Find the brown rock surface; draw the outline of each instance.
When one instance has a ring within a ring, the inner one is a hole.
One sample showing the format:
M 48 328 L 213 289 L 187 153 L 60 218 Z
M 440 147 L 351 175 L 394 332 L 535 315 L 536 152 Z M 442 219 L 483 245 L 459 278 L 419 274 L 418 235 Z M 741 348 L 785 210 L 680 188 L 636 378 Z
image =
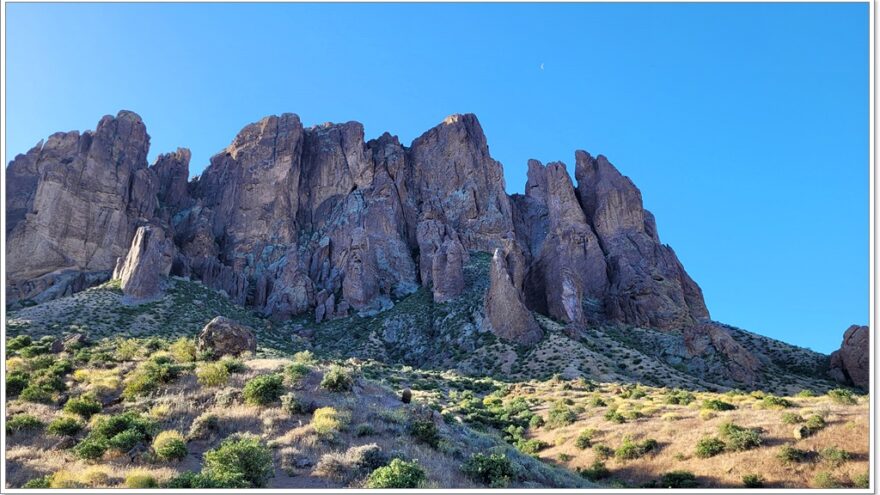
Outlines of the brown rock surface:
M 118 258 L 116 267 L 112 277 L 121 281 L 121 288 L 126 300 L 133 302 L 150 300 L 160 296 L 162 292 L 161 282 L 170 272 L 174 255 L 174 246 L 171 239 L 166 238 L 164 231 L 160 227 L 152 226 L 144 226 L 138 228 L 132 241 L 130 249 L 125 258 Z
M 703 356 L 713 353 L 722 355 L 727 367 L 727 375 L 737 381 L 748 384 L 754 383 L 761 365 L 757 358 L 731 336 L 729 332 L 719 325 L 712 322 L 706 322 L 689 327 L 684 330 L 685 347 L 689 356 Z
M 197 347 L 200 352 L 210 352 L 215 359 L 225 355 L 238 355 L 247 351 L 256 352 L 256 338 L 251 328 L 222 316 L 218 316 L 211 320 L 203 329 L 197 337 Z
M 522 294 L 514 285 L 509 272 L 505 256 L 501 249 L 496 249 L 491 262 L 490 271 L 490 287 L 486 295 L 486 317 L 491 326 L 491 330 L 499 337 L 525 345 L 533 345 L 542 339 L 543 332 L 525 305 Z
M 864 390 L 868 390 L 870 383 L 870 330 L 868 326 L 852 325 L 845 331 L 840 349 L 831 354 L 830 375 L 839 382 L 856 386 Z

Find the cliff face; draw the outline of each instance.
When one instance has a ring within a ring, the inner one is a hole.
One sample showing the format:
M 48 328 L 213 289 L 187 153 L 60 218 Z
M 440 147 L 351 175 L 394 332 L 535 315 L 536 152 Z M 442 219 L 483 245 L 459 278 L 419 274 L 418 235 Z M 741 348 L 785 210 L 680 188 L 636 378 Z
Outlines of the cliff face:
M 7 170 L 8 301 L 70 293 L 57 288 L 58 274 L 108 273 L 129 250 L 138 227 L 156 227 L 174 243 L 162 252 L 172 253 L 171 274 L 196 278 L 228 295 L 235 302 L 252 306 L 277 320 L 308 312 L 318 320 L 379 311 L 422 285 L 430 288 L 436 303 L 452 300 L 464 289 L 462 266 L 472 251 L 494 252 L 492 288 L 487 298 L 493 331 L 506 339 L 528 344 L 541 337 L 528 309 L 579 327 L 610 321 L 667 330 L 690 328 L 709 319 L 700 289 L 687 274 L 671 248 L 660 243 L 653 217 L 643 206 L 640 191 L 602 156 L 595 158 L 580 150 L 575 154 L 575 186 L 565 164 L 530 161 L 525 195 L 506 195 L 501 164 L 492 158 L 482 129 L 475 115 L 452 115 L 405 147 L 389 133 L 365 142 L 362 124 L 354 122 L 304 127 L 296 114 L 275 115 L 244 127 L 227 148 L 214 156 L 202 176 L 187 183 L 190 152 L 184 149 L 161 155 L 152 167 L 146 161 L 150 138 L 138 115 L 125 111 L 103 118 L 94 132 L 57 134 L 11 162 Z

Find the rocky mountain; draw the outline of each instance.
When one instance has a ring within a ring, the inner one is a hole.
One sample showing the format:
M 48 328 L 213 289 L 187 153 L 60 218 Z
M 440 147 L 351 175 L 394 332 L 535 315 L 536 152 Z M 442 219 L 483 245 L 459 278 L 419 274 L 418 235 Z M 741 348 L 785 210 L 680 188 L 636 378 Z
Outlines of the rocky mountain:
M 830 357 L 830 375 L 837 381 L 846 385 L 855 386 L 868 391 L 870 384 L 870 338 L 868 326 L 852 325 L 845 331 L 840 349 L 832 353 Z
M 486 283 L 466 324 L 528 349 L 543 340 L 548 326 L 537 319 L 556 323 L 574 338 L 598 327 L 642 328 L 658 332 L 672 357 L 739 383 L 754 384 L 767 364 L 740 343 L 729 328 L 711 322 L 701 291 L 668 245 L 661 244 L 653 214 L 644 208 L 640 191 L 603 156 L 576 151 L 574 182 L 564 163 L 529 162 L 525 194 L 507 195 L 501 164 L 491 157 L 486 137 L 475 115 L 452 115 L 405 147 L 390 133 L 365 141 L 363 126 L 355 122 L 304 127 L 296 114 L 270 116 L 243 128 L 226 149 L 213 156 L 203 174 L 188 181 L 190 152 L 181 148 L 148 164 L 149 137 L 140 116 L 128 111 L 102 118 L 95 131 L 56 133 L 10 163 L 7 169 L 7 300 L 14 308 L 70 294 L 113 277 L 120 279 L 128 304 L 159 298 L 166 275 L 195 279 L 280 324 L 305 315 L 316 323 L 354 316 L 366 318 L 385 312 L 421 287 L 429 291 L 433 304 L 452 304 L 467 291 L 467 266 L 473 256 L 491 253 Z

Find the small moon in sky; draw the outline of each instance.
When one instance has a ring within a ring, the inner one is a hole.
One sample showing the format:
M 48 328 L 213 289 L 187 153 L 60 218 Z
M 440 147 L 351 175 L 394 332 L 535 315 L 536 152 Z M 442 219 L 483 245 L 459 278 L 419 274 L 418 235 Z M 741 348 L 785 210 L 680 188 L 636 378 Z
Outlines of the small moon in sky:
M 540 66 L 540 70 L 542 70 L 543 72 L 544 68 L 544 63 L 541 63 Z

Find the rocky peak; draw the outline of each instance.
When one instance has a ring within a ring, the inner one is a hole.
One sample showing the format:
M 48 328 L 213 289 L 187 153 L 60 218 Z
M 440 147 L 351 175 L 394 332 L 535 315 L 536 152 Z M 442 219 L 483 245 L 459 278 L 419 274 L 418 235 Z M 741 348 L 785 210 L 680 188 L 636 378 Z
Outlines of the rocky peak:
M 168 208 L 172 211 L 177 211 L 188 205 L 190 199 L 188 191 L 189 177 L 189 164 L 191 156 L 190 150 L 186 148 L 178 148 L 175 152 L 159 155 L 156 162 L 151 168 L 154 172 L 158 181 L 157 194 L 160 205 Z
M 840 349 L 831 353 L 830 364 L 830 376 L 837 381 L 844 384 L 858 387 L 864 390 L 868 390 L 870 383 L 870 330 L 868 326 L 852 325 L 844 333 Z

